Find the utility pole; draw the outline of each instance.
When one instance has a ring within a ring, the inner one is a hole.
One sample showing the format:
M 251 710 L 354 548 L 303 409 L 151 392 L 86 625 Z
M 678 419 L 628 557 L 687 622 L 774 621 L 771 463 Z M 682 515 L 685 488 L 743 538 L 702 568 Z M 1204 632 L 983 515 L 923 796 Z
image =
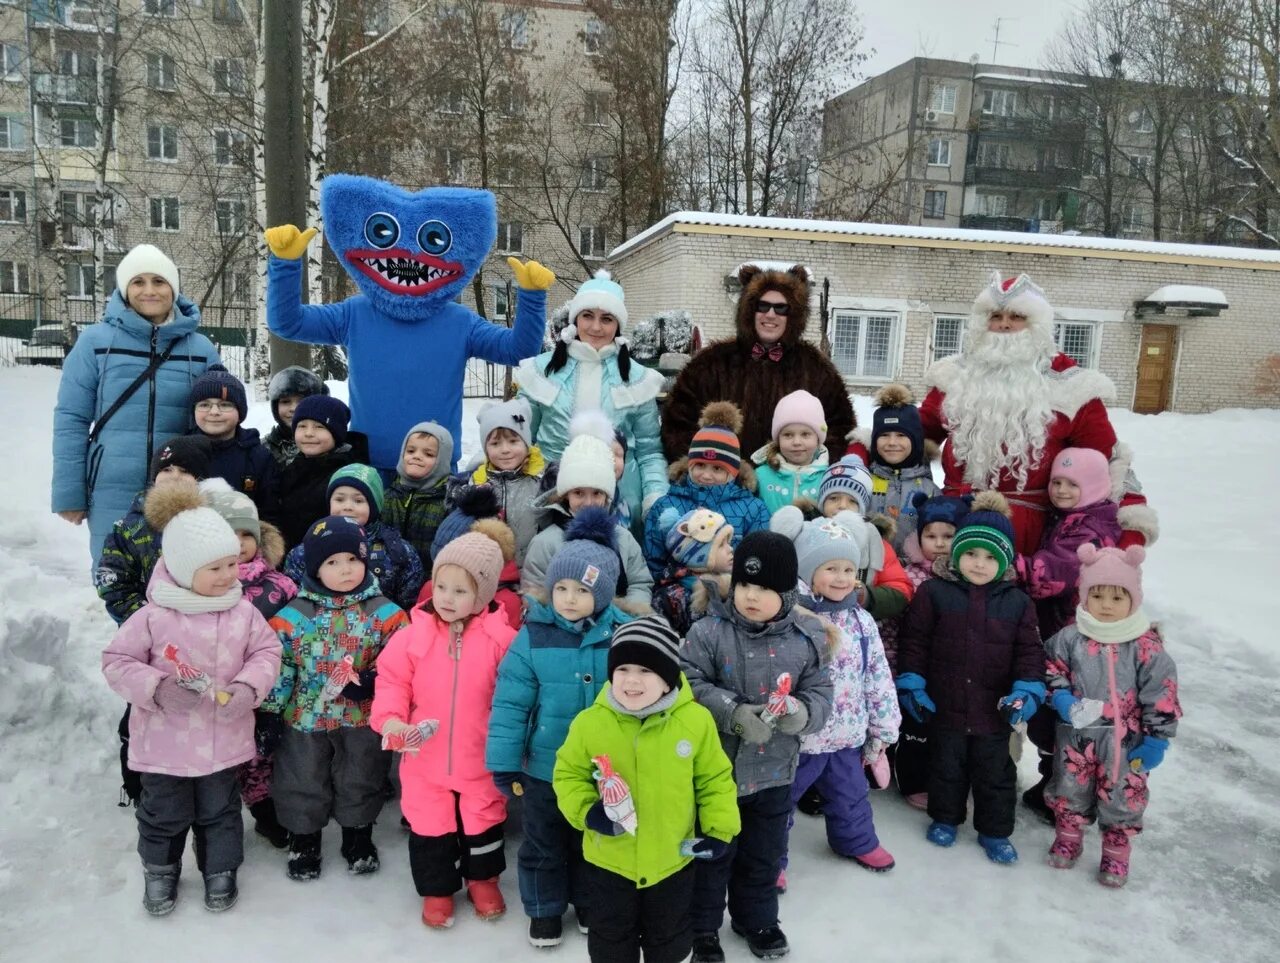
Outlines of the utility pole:
M 304 230 L 308 195 L 306 146 L 302 108 L 302 4 L 294 0 L 263 0 L 263 41 L 266 51 L 264 78 L 264 179 L 267 226 L 294 224 Z M 310 349 L 305 345 L 285 340 L 273 334 L 270 338 L 270 361 L 273 374 L 290 365 L 310 366 Z M 307 288 L 304 274 L 300 293 L 304 300 Z

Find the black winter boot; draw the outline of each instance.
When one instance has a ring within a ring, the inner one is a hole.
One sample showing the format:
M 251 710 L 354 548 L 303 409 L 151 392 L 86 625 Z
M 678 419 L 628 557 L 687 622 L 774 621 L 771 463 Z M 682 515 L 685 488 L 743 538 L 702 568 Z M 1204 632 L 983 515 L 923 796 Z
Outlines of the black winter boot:
M 822 816 L 824 801 L 816 787 L 810 787 L 800 798 L 797 803 L 797 809 L 805 815 L 814 816 Z
M 692 963 L 724 963 L 725 956 L 718 937 L 716 933 L 708 934 L 695 934 L 692 943 Z
M 249 810 L 255 821 L 254 831 L 262 836 L 276 849 L 285 849 L 289 847 L 290 833 L 279 823 L 273 800 L 269 797 L 250 806 Z
M 146 911 L 153 916 L 163 916 L 171 912 L 175 907 L 181 867 L 180 862 L 164 866 L 144 863 L 144 893 L 143 904 Z
M 300 881 L 313 880 L 321 876 L 321 845 L 322 833 L 318 832 L 303 834 L 293 834 L 291 838 L 287 874 L 288 878 Z
M 1044 822 L 1049 825 L 1055 825 L 1055 817 L 1045 800 L 1045 790 L 1052 776 L 1051 772 L 1042 776 L 1037 783 L 1022 794 L 1022 800 L 1024 805 L 1033 812 Z
M 205 875 L 204 879 L 205 889 L 205 908 L 212 912 L 221 912 L 229 909 L 234 906 L 238 898 L 238 892 L 235 869 L 223 872 Z
M 731 922 L 731 926 L 734 932 L 745 939 L 749 949 L 754 956 L 761 959 L 776 959 L 786 956 L 789 952 L 789 944 L 782 930 L 776 925 L 753 931 L 748 931 L 735 922 Z
M 340 851 L 347 861 L 349 872 L 356 875 L 370 874 L 378 871 L 380 867 L 378 852 L 372 840 L 373 823 L 355 827 L 342 827 L 343 839 Z

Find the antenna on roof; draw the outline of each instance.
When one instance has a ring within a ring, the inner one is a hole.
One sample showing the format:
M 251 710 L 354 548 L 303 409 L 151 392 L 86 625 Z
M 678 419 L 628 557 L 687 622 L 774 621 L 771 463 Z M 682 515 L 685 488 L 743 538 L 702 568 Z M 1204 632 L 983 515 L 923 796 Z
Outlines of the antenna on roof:
M 998 48 L 1001 46 L 1018 46 L 1011 42 L 999 40 L 1002 23 L 1007 21 L 1011 22 L 1020 18 L 1002 17 L 997 17 L 993 25 L 994 35 L 991 42 L 993 47 L 992 60 L 993 64 L 998 62 Z

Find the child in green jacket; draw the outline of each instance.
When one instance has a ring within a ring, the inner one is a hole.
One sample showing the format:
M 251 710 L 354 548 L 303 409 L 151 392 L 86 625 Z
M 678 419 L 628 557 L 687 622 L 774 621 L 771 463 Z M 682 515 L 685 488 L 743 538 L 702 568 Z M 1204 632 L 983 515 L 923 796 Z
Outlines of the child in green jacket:
M 587 947 L 591 960 L 639 959 L 642 947 L 646 962 L 673 963 L 687 959 L 692 947 L 693 860 L 719 858 L 740 830 L 736 785 L 711 713 L 696 702 L 679 669 L 679 636 L 660 618 L 646 617 L 618 627 L 608 657 L 609 686 L 602 689 L 594 704 L 576 717 L 556 758 L 553 785 L 560 810 L 573 827 L 584 830 L 583 851 L 594 902 Z

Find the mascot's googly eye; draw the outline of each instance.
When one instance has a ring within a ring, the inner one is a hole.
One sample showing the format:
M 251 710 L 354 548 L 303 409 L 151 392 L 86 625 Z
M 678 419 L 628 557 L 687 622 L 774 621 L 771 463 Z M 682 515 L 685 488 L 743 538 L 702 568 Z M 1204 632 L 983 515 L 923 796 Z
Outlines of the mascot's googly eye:
M 435 256 L 440 256 L 446 253 L 452 245 L 452 235 L 448 226 L 439 220 L 432 220 L 423 224 L 419 229 L 417 235 L 418 244 L 424 253 Z
M 398 221 L 390 214 L 383 212 L 378 212 L 370 215 L 366 220 L 364 231 L 365 237 L 369 244 L 376 248 L 385 249 L 390 247 L 398 242 L 400 234 L 400 227 Z

